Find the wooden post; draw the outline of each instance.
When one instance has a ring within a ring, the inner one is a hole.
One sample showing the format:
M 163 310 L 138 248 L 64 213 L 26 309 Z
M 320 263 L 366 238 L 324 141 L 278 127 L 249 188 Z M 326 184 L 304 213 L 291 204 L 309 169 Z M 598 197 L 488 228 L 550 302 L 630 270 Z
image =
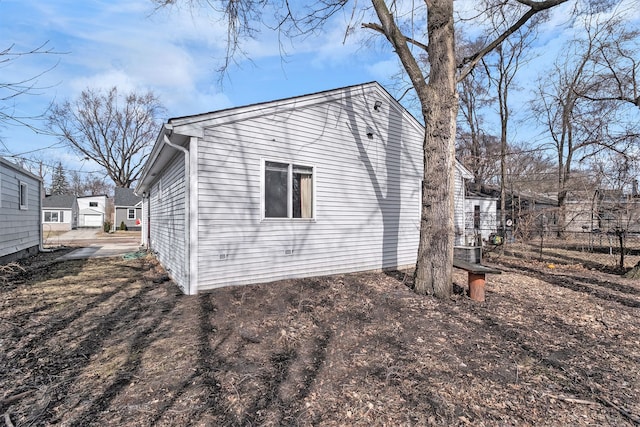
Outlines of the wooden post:
M 469 295 L 472 300 L 480 302 L 485 302 L 485 274 L 483 273 L 478 274 L 470 272 L 468 274 Z

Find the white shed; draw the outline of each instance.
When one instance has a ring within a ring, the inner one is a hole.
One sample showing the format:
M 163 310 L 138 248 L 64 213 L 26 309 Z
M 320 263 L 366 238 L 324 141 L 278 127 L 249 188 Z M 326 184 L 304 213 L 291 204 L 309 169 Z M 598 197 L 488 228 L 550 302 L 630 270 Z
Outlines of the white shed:
M 488 241 L 491 235 L 497 232 L 498 219 L 497 214 L 497 206 L 499 202 L 498 198 L 473 194 L 467 194 L 465 201 L 466 237 L 466 245 L 477 243 L 479 238 L 482 241 Z
M 92 195 L 90 196 L 82 196 L 77 198 L 79 212 L 78 227 L 85 227 L 94 228 L 103 227 L 106 218 L 107 200 L 107 195 Z
M 170 119 L 162 128 L 137 186 L 136 193 L 143 197 L 143 219 L 142 242 L 151 250 L 186 294 L 224 286 L 266 282 L 285 279 L 408 266 L 415 264 L 419 235 L 423 126 L 377 83 L 373 82 L 314 94 L 197 115 Z
M 0 264 L 24 256 L 38 253 L 42 240 L 41 223 L 40 218 L 42 194 L 42 182 L 40 178 L 18 166 L 0 157 Z

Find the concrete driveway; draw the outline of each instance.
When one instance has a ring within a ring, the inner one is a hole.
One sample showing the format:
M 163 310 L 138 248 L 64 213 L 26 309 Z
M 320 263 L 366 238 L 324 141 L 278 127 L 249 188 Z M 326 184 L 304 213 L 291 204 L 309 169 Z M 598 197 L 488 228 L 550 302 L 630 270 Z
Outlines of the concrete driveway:
M 122 256 L 128 253 L 137 252 L 140 247 L 140 237 L 138 233 L 130 233 L 124 234 L 116 233 L 107 235 L 102 233 L 102 230 L 98 228 L 80 228 L 82 229 L 71 230 L 60 235 L 48 239 L 44 242 L 45 246 L 77 246 L 77 249 L 62 256 L 57 259 L 64 260 Z
M 64 244 L 72 243 L 78 241 L 92 240 L 97 238 L 97 234 L 102 231 L 100 228 L 80 228 L 78 229 L 70 230 L 64 233 L 46 240 L 53 241 L 64 242 Z

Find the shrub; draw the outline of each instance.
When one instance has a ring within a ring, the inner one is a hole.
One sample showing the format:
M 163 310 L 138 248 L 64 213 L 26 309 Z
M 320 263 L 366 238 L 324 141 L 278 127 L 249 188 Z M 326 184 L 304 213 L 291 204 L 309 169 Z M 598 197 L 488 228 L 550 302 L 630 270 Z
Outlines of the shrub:
M 111 229 L 112 225 L 113 224 L 108 221 L 105 221 L 103 225 L 103 230 L 105 233 L 109 233 Z
M 119 228 L 122 231 L 126 231 L 127 229 L 127 227 L 124 221 L 122 221 Z

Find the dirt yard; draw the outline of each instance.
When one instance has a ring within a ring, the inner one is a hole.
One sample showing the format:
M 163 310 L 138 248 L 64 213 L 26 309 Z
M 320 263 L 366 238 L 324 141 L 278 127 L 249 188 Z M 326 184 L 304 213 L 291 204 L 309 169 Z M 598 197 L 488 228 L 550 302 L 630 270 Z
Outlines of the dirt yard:
M 403 425 L 544 426 L 619 426 L 640 424 L 640 283 L 611 273 L 615 258 L 561 250 L 543 260 L 516 251 L 507 256 L 492 256 L 491 262 L 505 273 L 489 277 L 485 303 L 472 302 L 464 293 L 466 273 L 456 272 L 456 293 L 451 300 L 441 301 L 412 294 L 409 278 L 400 273 L 344 275 L 223 289 L 191 297 L 181 295 L 152 258 L 125 260 L 119 258 L 54 262 L 50 253 L 31 260 L 23 271 L 0 285 L 0 426 L 290 426 L 399 426 Z M 629 256 L 629 267 L 640 258 Z

